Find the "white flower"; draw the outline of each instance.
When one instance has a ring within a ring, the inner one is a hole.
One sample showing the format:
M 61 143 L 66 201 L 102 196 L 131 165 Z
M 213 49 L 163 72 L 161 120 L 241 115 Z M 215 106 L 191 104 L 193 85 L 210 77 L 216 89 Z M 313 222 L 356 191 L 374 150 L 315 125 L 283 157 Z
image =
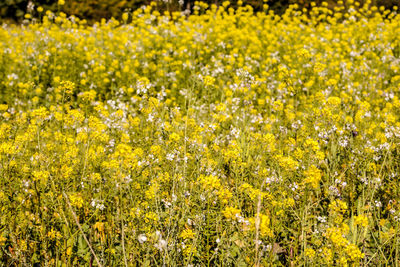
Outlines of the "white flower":
M 160 238 L 157 244 L 155 244 L 155 247 L 160 250 L 163 250 L 167 248 L 168 242 L 165 240 Z
M 317 219 L 319 222 L 324 223 L 327 221 L 325 216 L 318 216 Z
M 138 240 L 140 244 L 142 244 L 147 241 L 147 238 L 145 234 L 141 234 L 138 236 Z
M 173 153 L 169 153 L 166 155 L 166 159 L 170 161 L 174 161 L 173 160 L 175 156 Z

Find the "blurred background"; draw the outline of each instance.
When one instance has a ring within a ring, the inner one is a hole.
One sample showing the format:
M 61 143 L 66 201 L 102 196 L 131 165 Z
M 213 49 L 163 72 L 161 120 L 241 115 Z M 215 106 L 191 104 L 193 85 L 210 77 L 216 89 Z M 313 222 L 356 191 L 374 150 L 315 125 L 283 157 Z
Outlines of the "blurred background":
M 151 0 L 60 0 L 66 3 L 60 6 L 57 0 L 0 0 L 0 22 L 20 22 L 26 13 L 33 13 L 35 16 L 36 8 L 40 6 L 46 10 L 50 10 L 54 12 L 62 11 L 68 15 L 74 15 L 82 19 L 86 19 L 90 22 L 97 21 L 103 18 L 108 19 L 112 17 L 119 19 L 124 11 L 134 10 L 144 5 L 150 4 Z M 297 4 L 301 7 L 310 8 L 312 1 L 318 5 L 322 3 L 322 0 L 268 0 L 267 5 L 278 14 L 282 14 L 290 4 Z M 170 11 L 181 11 L 193 8 L 195 0 L 156 0 L 159 11 L 169 10 Z M 400 0 L 372 0 L 372 5 L 381 6 L 390 9 L 394 6 L 399 6 Z M 249 4 L 257 11 L 262 9 L 263 4 L 263 0 L 242 0 L 244 5 Z M 225 0 L 205 0 L 206 3 L 220 5 Z M 337 1 L 325 0 L 329 7 L 334 7 Z M 231 0 L 231 6 L 235 6 L 239 0 Z M 362 5 L 364 1 L 358 1 Z

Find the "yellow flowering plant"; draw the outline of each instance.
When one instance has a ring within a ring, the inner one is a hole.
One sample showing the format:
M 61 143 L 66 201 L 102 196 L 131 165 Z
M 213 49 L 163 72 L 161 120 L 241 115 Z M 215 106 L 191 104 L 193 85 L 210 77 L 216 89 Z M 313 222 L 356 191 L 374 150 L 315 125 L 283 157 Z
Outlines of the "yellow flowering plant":
M 128 266 L 132 265 L 255 266 L 305 265 L 318 266 L 354 266 L 395 265 L 400 261 L 399 244 L 400 94 L 400 18 L 396 10 L 385 10 L 372 6 L 371 2 L 338 1 L 334 6 L 312 4 L 309 10 L 292 5 L 280 16 L 267 8 L 257 13 L 244 3 L 233 6 L 228 2 L 218 6 L 197 2 L 190 14 L 175 12 L 160 13 L 155 3 L 120 15 L 123 21 L 103 19 L 91 25 L 82 19 L 39 9 L 40 18 L 27 17 L 25 25 L 1 25 L 0 33 L 0 259 L 6 265 L 68 265 Z M 69 3 L 59 0 L 60 7 Z

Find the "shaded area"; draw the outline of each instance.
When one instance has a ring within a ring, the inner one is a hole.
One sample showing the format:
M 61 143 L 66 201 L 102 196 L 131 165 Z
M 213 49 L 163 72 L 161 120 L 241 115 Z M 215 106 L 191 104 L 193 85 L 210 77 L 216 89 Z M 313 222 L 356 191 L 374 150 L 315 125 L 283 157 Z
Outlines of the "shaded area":
M 148 5 L 152 2 L 148 0 L 67 0 L 64 5 L 59 5 L 57 0 L 8 0 L 4 1 L 0 1 L 0 22 L 9 21 L 20 22 L 26 13 L 32 13 L 37 16 L 37 7 L 41 6 L 46 10 L 50 10 L 54 12 L 62 11 L 69 15 L 74 15 L 80 18 L 86 18 L 89 22 L 100 20 L 102 17 L 108 19 L 112 17 L 119 18 L 124 11 L 135 10 L 144 5 Z M 271 0 L 266 2 L 271 10 L 281 15 L 291 4 L 297 4 L 301 7 L 309 9 L 314 1 L 315 5 L 320 5 L 325 1 L 319 0 L 312 1 L 308 0 L 285 0 L 281 1 L 275 0 Z M 196 1 L 190 0 L 183 0 L 179 1 L 175 0 L 165 1 L 156 1 L 158 10 L 162 12 L 165 11 L 182 11 L 188 9 L 192 9 Z M 399 5 L 399 1 L 393 0 L 372 0 L 370 5 L 379 6 L 383 6 L 390 9 Z M 258 0 L 242 1 L 242 3 L 251 5 L 255 11 L 259 11 L 263 9 L 263 2 Z M 221 5 L 224 1 L 219 0 L 203 1 L 203 3 Z M 336 6 L 337 1 L 326 1 L 331 8 Z M 237 7 L 239 0 L 230 1 L 232 7 Z M 367 1 L 359 1 L 362 6 Z M 351 1 L 343 1 L 350 4 Z

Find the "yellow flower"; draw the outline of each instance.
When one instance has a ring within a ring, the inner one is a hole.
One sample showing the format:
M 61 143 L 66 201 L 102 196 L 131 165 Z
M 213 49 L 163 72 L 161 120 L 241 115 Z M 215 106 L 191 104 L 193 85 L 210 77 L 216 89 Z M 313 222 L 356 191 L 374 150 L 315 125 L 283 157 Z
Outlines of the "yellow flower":
M 51 240 L 61 239 L 62 236 L 61 233 L 53 229 L 47 233 L 47 235 L 50 239 Z
M 97 92 L 93 90 L 91 90 L 89 91 L 82 92 L 78 94 L 78 98 L 83 99 L 81 100 L 86 101 L 90 102 L 95 100 Z
M 249 219 L 251 229 L 254 231 L 257 231 L 257 226 L 261 237 L 272 237 L 274 236 L 273 232 L 270 228 L 270 219 L 267 215 L 259 213 L 260 214 L 257 214 L 253 217 Z
M 350 244 L 346 246 L 345 251 L 346 253 L 349 257 L 351 261 L 356 262 L 360 260 L 365 257 L 364 253 L 361 252 L 357 246 L 353 244 Z
M 84 201 L 82 197 L 79 193 L 73 193 L 69 195 L 69 199 L 71 204 L 71 206 L 78 208 L 82 208 L 84 203 Z
M 7 110 L 8 109 L 8 105 L 6 104 L 0 104 L 0 112 L 3 112 Z
M 314 258 L 316 254 L 315 250 L 311 248 L 307 248 L 305 251 L 305 255 L 311 259 L 312 259 Z
M 129 17 L 129 14 L 125 12 L 125 13 L 122 14 L 122 19 L 124 22 L 128 22 L 127 21 Z
M 49 177 L 49 172 L 47 171 L 34 171 L 32 172 L 33 178 L 33 180 L 36 181 L 41 181 L 42 183 L 46 183 Z
M 218 177 L 212 175 L 206 176 L 201 175 L 198 179 L 197 182 L 201 185 L 203 189 L 207 190 L 211 190 L 218 189 L 221 187 L 221 183 Z
M 171 133 L 169 137 L 169 139 L 170 141 L 175 143 L 179 141 L 180 140 L 180 136 L 179 135 L 175 133 Z
M 205 76 L 204 79 L 204 85 L 208 87 L 211 86 L 213 86 L 215 82 L 215 78 L 210 76 Z
M 222 211 L 222 213 L 226 219 L 230 220 L 237 219 L 238 216 L 240 216 L 241 210 L 233 207 L 226 207 L 225 210 Z
M 304 172 L 305 177 L 304 182 L 310 184 L 313 189 L 317 189 L 319 186 L 320 181 L 322 176 L 321 172 L 318 168 L 313 165 L 309 168 L 309 169 Z
M 0 235 L 0 246 L 4 246 L 6 241 L 7 241 L 7 237 L 6 239 L 3 235 Z
M 367 227 L 368 225 L 368 218 L 366 216 L 362 215 L 357 215 L 359 216 L 355 216 L 354 221 L 356 225 L 359 225 L 363 227 Z
M 195 237 L 195 233 L 190 229 L 187 229 L 183 230 L 179 236 L 181 238 L 185 240 L 189 239 L 193 239 Z

